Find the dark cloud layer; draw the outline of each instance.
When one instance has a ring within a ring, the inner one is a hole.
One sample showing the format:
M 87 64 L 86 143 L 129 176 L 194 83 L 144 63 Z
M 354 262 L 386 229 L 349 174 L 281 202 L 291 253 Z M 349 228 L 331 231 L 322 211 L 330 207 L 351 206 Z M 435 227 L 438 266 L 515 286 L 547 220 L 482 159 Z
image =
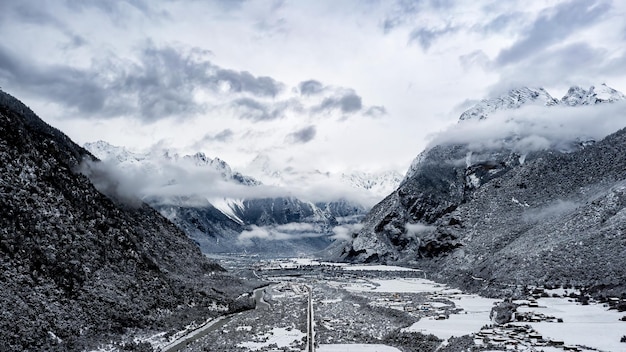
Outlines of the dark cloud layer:
M 296 131 L 288 135 L 286 139 L 289 143 L 295 144 L 298 143 L 303 144 L 308 142 L 314 139 L 316 135 L 316 127 L 312 125 L 306 127 Z
M 273 97 L 284 89 L 283 84 L 269 77 L 257 77 L 245 71 L 237 71 L 220 68 L 204 58 L 207 52 L 199 49 L 183 49 L 169 46 L 159 47 L 149 43 L 139 53 L 139 61 L 134 63 L 112 56 L 95 63 L 89 69 L 83 69 L 60 65 L 40 65 L 19 56 L 0 45 L 0 78 L 11 83 L 17 88 L 39 96 L 45 97 L 87 116 L 112 117 L 123 115 L 140 117 L 144 121 L 153 121 L 171 116 L 184 117 L 203 111 L 205 107 L 193 99 L 194 90 L 200 87 L 220 92 L 224 83 L 228 85 L 230 94 L 244 93 L 262 97 Z M 250 99 L 237 102 L 261 113 L 256 119 L 268 119 L 277 117 L 275 112 L 269 111 L 261 104 Z
M 301 82 L 298 86 L 301 95 L 315 95 L 320 93 L 323 92 L 324 88 L 323 84 L 321 82 L 314 80 L 309 80 Z
M 215 83 L 224 82 L 228 83 L 231 91 L 238 92 L 248 92 L 255 95 L 273 97 L 280 93 L 283 89 L 283 85 L 270 77 L 264 76 L 260 77 L 256 77 L 246 71 L 236 71 L 224 69 L 218 69 L 214 76 L 212 81 Z
M 326 111 L 335 109 L 339 109 L 343 113 L 353 113 L 358 111 L 362 109 L 362 98 L 353 91 L 350 90 L 340 95 L 332 97 L 325 98 L 319 106 L 314 110 L 321 111 Z
M 501 51 L 495 62 L 500 65 L 505 65 L 517 62 L 546 48 L 552 44 L 560 42 L 574 34 L 577 30 L 595 23 L 605 14 L 611 9 L 610 3 L 602 0 L 591 1 L 587 0 L 574 0 L 569 2 L 560 4 L 551 9 L 545 10 L 520 39 L 509 48 Z

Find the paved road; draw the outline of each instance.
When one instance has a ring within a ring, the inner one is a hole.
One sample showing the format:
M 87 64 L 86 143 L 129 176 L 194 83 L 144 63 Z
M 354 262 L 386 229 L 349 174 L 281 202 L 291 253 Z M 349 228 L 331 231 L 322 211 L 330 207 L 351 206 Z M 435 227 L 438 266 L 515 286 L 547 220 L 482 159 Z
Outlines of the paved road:
M 233 316 L 232 314 L 230 315 L 222 316 L 212 320 L 172 342 L 160 350 L 164 352 L 176 352 L 181 350 L 192 342 L 220 328 L 230 320 Z M 262 287 L 253 291 L 253 295 L 256 303 L 256 309 L 271 309 L 271 305 L 264 301 L 265 291 L 266 287 Z
M 197 329 L 192 331 L 169 344 L 162 348 L 160 351 L 167 352 L 176 352 L 181 350 L 189 344 L 194 341 L 206 335 L 210 332 L 219 329 L 231 319 L 233 315 L 222 316 L 212 320 L 206 323 L 202 326 Z
M 313 307 L 312 288 L 306 284 L 305 286 L 308 292 L 307 316 L 307 343 L 306 350 L 310 352 L 314 352 L 315 348 L 315 343 L 314 339 L 315 335 L 314 328 L 314 317 L 313 313 L 314 313 Z

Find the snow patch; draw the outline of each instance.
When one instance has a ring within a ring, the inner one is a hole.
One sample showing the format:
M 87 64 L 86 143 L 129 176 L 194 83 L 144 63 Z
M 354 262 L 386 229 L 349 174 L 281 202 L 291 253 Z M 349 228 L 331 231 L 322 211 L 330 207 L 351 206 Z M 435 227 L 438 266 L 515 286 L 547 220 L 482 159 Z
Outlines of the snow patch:
M 266 334 L 255 336 L 254 341 L 244 342 L 237 345 L 239 347 L 247 348 L 250 350 L 255 351 L 260 350 L 271 345 L 276 344 L 278 348 L 283 348 L 296 347 L 296 345 L 302 342 L 302 339 L 306 337 L 306 334 L 297 329 L 279 328 L 276 327 Z
M 321 344 L 317 349 L 318 352 L 400 352 L 402 351 L 394 347 L 378 344 Z

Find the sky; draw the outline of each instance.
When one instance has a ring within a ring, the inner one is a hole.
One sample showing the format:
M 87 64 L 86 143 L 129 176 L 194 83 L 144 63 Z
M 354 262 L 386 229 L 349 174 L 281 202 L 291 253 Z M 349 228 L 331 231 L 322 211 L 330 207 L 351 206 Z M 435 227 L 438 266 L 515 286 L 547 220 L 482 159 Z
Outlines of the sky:
M 237 170 L 244 170 L 258 155 L 270 160 L 274 168 L 338 173 L 356 171 L 376 172 L 390 170 L 405 173 L 413 159 L 440 131 L 449 130 L 462 112 L 477 101 L 520 86 L 545 87 L 555 98 L 561 98 L 572 84 L 586 87 L 603 83 L 626 93 L 626 1 L 598 0 L 455 1 L 451 0 L 332 0 L 264 1 L 136 0 L 114 1 L 86 0 L 23 0 L 0 2 L 0 87 L 29 105 L 44 120 L 67 134 L 79 144 L 101 140 L 136 151 L 165 148 L 184 153 L 204 152 L 209 157 L 220 157 Z

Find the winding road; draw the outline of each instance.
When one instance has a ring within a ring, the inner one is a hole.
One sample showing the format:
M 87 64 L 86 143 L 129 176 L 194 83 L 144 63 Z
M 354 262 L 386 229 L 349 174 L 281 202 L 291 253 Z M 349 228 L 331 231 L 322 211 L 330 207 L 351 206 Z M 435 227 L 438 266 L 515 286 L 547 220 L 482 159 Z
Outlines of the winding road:
M 206 322 L 200 326 L 181 337 L 161 348 L 160 351 L 165 352 L 176 352 L 181 350 L 189 344 L 213 331 L 214 331 L 220 328 L 230 320 L 235 314 L 228 314 L 230 315 L 221 316 Z M 271 305 L 264 300 L 266 286 L 258 288 L 253 291 L 253 295 L 256 304 L 255 309 L 271 309 Z

